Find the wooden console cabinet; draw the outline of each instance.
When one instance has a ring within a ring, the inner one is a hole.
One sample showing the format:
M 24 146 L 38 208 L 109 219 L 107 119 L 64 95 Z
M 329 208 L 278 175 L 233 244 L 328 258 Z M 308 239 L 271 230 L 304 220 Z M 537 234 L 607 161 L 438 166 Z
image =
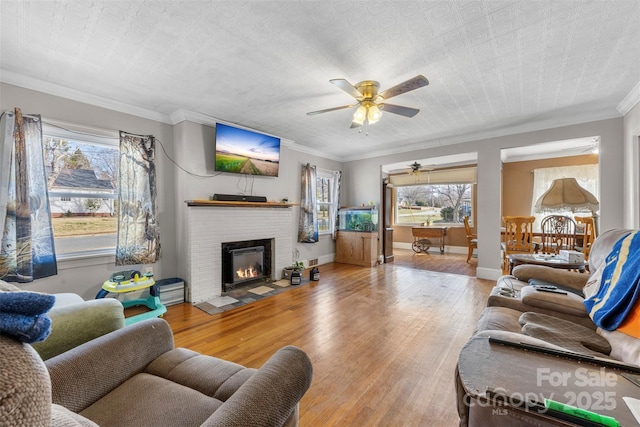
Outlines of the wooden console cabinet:
M 377 263 L 378 249 L 378 232 L 338 231 L 336 239 L 336 252 L 335 261 L 337 262 L 372 267 Z

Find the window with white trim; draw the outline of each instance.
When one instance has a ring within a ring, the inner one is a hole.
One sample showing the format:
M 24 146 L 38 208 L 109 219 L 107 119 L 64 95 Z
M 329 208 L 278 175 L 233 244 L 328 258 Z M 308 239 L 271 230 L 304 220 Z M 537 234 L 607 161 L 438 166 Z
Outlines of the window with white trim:
M 579 185 L 591 193 L 599 199 L 600 188 L 599 187 L 599 169 L 597 164 L 587 164 L 581 165 L 554 167 L 533 169 L 534 180 L 533 185 L 532 212 L 531 215 L 535 216 L 534 226 L 533 227 L 535 231 L 539 231 L 541 222 L 544 217 L 550 214 L 573 217 L 576 213 L 569 210 L 564 211 L 546 212 L 535 212 L 534 208 L 538 198 L 544 194 L 551 186 L 554 180 L 564 178 L 571 177 L 575 178 Z
M 331 223 L 330 218 L 331 206 L 338 202 L 331 199 L 331 190 L 334 178 L 332 172 L 318 169 L 317 172 L 316 185 L 318 230 L 319 234 L 331 234 Z
M 394 225 L 462 225 L 464 216 L 473 217 L 473 189 L 476 178 L 476 167 L 464 168 L 422 172 L 418 175 L 401 174 L 389 176 L 389 182 L 393 185 L 395 202 L 394 207 Z
M 43 129 L 43 153 L 45 164 L 56 255 L 61 259 L 94 254 L 113 254 L 116 246 L 117 220 L 116 208 L 118 193 L 119 142 L 118 136 L 96 136 L 45 125 Z

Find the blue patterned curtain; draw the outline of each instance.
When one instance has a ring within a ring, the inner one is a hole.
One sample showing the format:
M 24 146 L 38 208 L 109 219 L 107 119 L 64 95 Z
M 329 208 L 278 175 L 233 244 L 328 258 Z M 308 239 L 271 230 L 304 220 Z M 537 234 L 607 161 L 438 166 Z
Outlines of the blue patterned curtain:
M 150 264 L 156 262 L 160 257 L 160 241 L 159 228 L 156 215 L 156 172 L 154 159 L 155 147 L 155 138 L 151 136 L 141 136 L 120 131 L 120 155 L 118 213 L 118 228 L 116 254 L 116 265 Z
M 57 267 L 54 247 L 52 226 L 48 198 L 43 152 L 41 119 L 39 115 L 23 115 L 20 109 L 16 107 L 15 112 L 3 112 L 0 122 L 0 224 L 4 225 L 0 248 L 0 279 L 10 282 L 32 282 L 33 280 L 57 274 Z
M 305 243 L 314 243 L 318 242 L 317 199 L 316 189 L 317 185 L 317 179 L 316 166 L 308 164 L 302 166 L 300 216 L 298 234 L 298 242 Z

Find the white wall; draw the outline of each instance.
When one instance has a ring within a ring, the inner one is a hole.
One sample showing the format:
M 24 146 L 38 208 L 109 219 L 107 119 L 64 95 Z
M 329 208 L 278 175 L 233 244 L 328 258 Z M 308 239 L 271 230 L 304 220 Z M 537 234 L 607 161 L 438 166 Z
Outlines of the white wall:
M 640 103 L 637 103 L 624 117 L 624 155 L 625 178 L 624 187 L 625 191 L 624 222 L 624 226 L 630 228 L 640 228 L 640 133 Z
M 381 197 L 381 165 L 470 152 L 478 152 L 478 223 L 477 228 L 479 236 L 478 261 L 478 278 L 493 278 L 499 275 L 501 258 L 499 248 L 501 173 L 500 149 L 530 145 L 538 143 L 592 136 L 600 136 L 600 175 L 601 179 L 600 210 L 600 229 L 604 231 L 611 228 L 623 226 L 623 215 L 624 195 L 623 191 L 624 173 L 622 166 L 624 162 L 623 118 L 617 118 L 568 126 L 437 147 L 349 162 L 344 164 L 344 173 L 347 178 L 345 198 L 347 204 L 358 204 L 369 199 L 379 204 Z
M 40 114 L 45 122 L 49 119 L 96 129 L 115 131 L 122 130 L 137 134 L 152 134 L 163 144 L 169 153 L 173 153 L 173 137 L 172 126 L 155 121 L 94 106 L 59 97 L 0 83 L 0 107 L 2 111 L 11 110 L 18 107 L 25 113 Z M 115 260 L 113 256 L 69 261 L 59 261 L 58 266 L 58 275 L 38 280 L 20 286 L 26 290 L 49 292 L 74 292 L 86 299 L 94 298 L 104 282 L 114 272 L 128 268 L 115 266 Z M 175 215 L 173 171 L 174 167 L 158 147 L 157 153 L 158 217 L 161 233 L 162 254 L 160 259 L 153 267 L 156 278 L 166 278 L 175 276 L 177 272 L 175 237 Z M 142 265 L 129 267 L 143 269 Z
M 279 177 L 250 177 L 232 174 L 217 174 L 214 170 L 215 135 L 215 118 L 199 116 L 194 121 L 184 120 L 174 125 L 174 136 L 176 148 L 176 160 L 191 172 L 206 177 L 197 177 L 178 170 L 176 174 L 176 200 L 175 207 L 178 225 L 177 230 L 178 251 L 182 254 L 187 254 L 186 240 L 186 230 L 187 200 L 207 199 L 215 193 L 228 194 L 246 194 L 266 196 L 269 201 L 280 201 L 286 197 L 290 203 L 299 205 L 301 194 L 301 168 L 303 164 L 309 163 L 328 170 L 341 170 L 341 163 L 292 149 L 292 142 L 282 139 Z M 303 244 L 297 242 L 297 232 L 299 216 L 299 206 L 293 208 L 293 220 L 291 224 L 292 247 L 299 251 L 299 260 L 305 261 L 317 257 L 320 263 L 332 262 L 334 255 L 334 241 L 328 236 L 322 236 L 317 244 Z M 178 261 L 178 275 L 187 277 L 188 262 L 181 256 Z M 293 262 L 293 254 L 289 259 Z

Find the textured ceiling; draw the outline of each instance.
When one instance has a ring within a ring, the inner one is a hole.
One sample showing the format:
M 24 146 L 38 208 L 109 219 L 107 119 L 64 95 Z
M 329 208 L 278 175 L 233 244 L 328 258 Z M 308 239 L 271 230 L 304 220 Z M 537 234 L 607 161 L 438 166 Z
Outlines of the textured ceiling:
M 482 137 L 621 116 L 616 108 L 640 81 L 640 2 L 635 0 L 613 1 L 366 1 L 13 1 L 1 0 L 0 80 L 18 85 L 72 90 L 75 97 L 129 108 L 142 114 L 155 114 L 168 123 L 182 109 L 285 138 L 331 158 L 345 160 L 464 141 Z M 342 77 L 354 84 L 365 79 L 379 80 L 382 91 L 418 74 L 426 75 L 430 85 L 393 98 L 394 104 L 419 108 L 421 112 L 412 119 L 388 113 L 365 134 L 349 128 L 353 109 L 307 117 L 306 112 L 348 104 L 354 99 L 328 82 Z

